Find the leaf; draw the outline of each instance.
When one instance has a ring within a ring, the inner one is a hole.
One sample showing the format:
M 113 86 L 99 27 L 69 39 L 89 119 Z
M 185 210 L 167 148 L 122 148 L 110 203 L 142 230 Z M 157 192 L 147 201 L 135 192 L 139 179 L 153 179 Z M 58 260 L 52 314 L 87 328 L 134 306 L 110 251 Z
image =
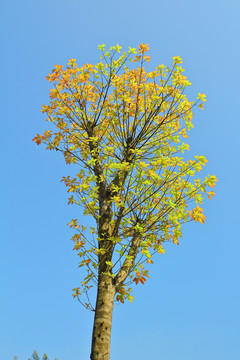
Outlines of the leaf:
M 206 95 L 204 94 L 198 93 L 198 95 L 197 99 L 202 100 L 200 101 L 206 102 Z
M 119 54 L 121 52 L 119 51 L 123 48 L 117 44 L 116 46 L 116 50 Z
M 171 58 L 174 60 L 174 65 L 182 63 L 182 60 L 180 56 L 176 56 L 174 57 Z
M 100 45 L 98 45 L 98 49 L 104 51 L 104 49 L 106 45 L 104 44 Z

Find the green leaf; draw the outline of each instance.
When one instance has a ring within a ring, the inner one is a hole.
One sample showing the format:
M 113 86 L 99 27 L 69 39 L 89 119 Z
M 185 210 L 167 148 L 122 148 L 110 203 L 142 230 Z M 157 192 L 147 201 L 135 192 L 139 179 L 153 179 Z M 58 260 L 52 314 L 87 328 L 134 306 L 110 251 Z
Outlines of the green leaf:
M 104 49 L 106 45 L 104 44 L 100 45 L 98 45 L 98 49 L 104 51 Z

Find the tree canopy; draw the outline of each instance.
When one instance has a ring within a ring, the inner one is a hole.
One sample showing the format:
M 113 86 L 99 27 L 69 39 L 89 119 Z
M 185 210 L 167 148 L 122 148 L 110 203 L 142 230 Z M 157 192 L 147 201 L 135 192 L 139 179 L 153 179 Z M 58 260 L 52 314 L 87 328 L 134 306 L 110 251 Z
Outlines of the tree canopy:
M 146 264 L 152 264 L 154 254 L 166 252 L 163 247 L 164 242 L 172 242 L 177 245 L 182 235 L 182 225 L 193 220 L 203 224 L 205 220 L 202 205 L 205 196 L 211 199 L 214 195 L 213 188 L 217 180 L 214 175 L 210 175 L 201 180 L 195 177 L 208 162 L 204 156 L 195 156 L 191 159 L 186 159 L 185 152 L 190 146 L 185 142 L 189 131 L 192 127 L 193 107 L 202 108 L 207 96 L 199 93 L 196 100 L 190 102 L 185 94 L 185 89 L 191 85 L 184 73 L 180 56 L 173 57 L 173 63 L 170 68 L 160 64 L 152 71 L 148 71 L 150 57 L 147 53 L 149 49 L 149 45 L 141 44 L 138 49 L 131 48 L 121 53 L 121 48 L 118 44 L 105 51 L 105 45 L 98 46 L 101 52 L 100 62 L 95 65 L 87 64 L 78 67 L 75 59 L 69 60 L 66 69 L 57 64 L 47 78 L 53 86 L 50 92 L 50 104 L 42 106 L 42 113 L 47 114 L 47 120 L 55 125 L 56 131 L 46 130 L 43 135 L 37 134 L 33 140 L 38 144 L 44 143 L 47 149 L 61 151 L 67 164 L 74 164 L 77 175 L 62 177 L 70 197 L 68 203 L 82 206 L 84 215 L 90 215 L 94 220 L 95 226 L 88 227 L 80 224 L 78 219 L 72 219 L 68 225 L 75 230 L 73 237 L 74 247 L 80 259 L 79 267 L 84 267 L 86 271 L 81 285 L 73 289 L 73 295 L 88 309 L 93 310 L 88 293 L 91 287 L 98 284 L 99 274 L 106 274 L 111 278 L 116 290 L 115 300 L 123 303 L 125 299 L 132 301 L 131 288 L 132 283 L 144 283 L 149 276 Z M 85 302 L 79 296 L 85 294 L 87 298 Z

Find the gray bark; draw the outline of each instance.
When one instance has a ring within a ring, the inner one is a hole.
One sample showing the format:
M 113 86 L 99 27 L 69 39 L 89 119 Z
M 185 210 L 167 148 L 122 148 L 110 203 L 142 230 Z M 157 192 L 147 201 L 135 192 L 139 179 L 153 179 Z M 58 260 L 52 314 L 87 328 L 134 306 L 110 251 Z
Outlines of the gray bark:
M 91 355 L 90 356 L 91 360 L 110 360 L 110 349 L 111 335 L 112 317 L 114 300 L 115 292 L 115 287 L 112 282 L 112 278 L 106 274 L 100 276 L 98 287 L 97 297 L 95 311 L 94 323 L 92 337 Z

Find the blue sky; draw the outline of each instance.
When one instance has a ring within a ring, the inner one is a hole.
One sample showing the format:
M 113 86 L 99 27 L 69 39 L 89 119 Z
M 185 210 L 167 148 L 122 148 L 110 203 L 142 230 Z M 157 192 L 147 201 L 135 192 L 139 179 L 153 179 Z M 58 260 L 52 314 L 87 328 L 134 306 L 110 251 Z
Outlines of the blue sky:
M 181 55 L 187 76 L 193 84 L 186 94 L 194 100 L 198 92 L 207 93 L 207 103 L 204 111 L 196 111 L 189 141 L 192 155 L 205 155 L 209 161 L 205 174 L 216 174 L 219 180 L 214 200 L 205 202 L 207 221 L 204 225 L 192 223 L 185 226 L 180 246 L 166 245 L 166 254 L 156 257 L 147 285 L 134 287 L 135 302 L 119 306 L 114 310 L 111 348 L 112 360 L 132 359 L 195 360 L 240 360 L 239 338 L 240 326 L 240 293 L 239 278 L 240 272 L 239 199 L 239 64 L 240 2 L 231 0 L 133 1 L 100 1 L 60 0 L 4 1 L 1 5 L 1 41 L 2 55 L 0 59 L 2 72 L 1 101 L 2 134 L 1 139 L 1 206 L 0 299 L 1 316 L 0 339 L 0 360 L 12 360 L 15 354 L 19 360 L 26 360 L 36 348 L 41 357 L 45 351 L 51 360 L 80 360 L 89 358 L 93 315 L 72 298 L 72 288 L 77 286 L 81 278 L 76 255 L 72 250 L 71 231 L 66 225 L 72 217 L 86 222 L 78 207 L 68 206 L 65 185 L 59 180 L 70 172 L 60 154 L 47 151 L 32 142 L 32 138 L 48 126 L 40 112 L 41 105 L 47 103 L 49 87 L 45 77 L 56 64 L 66 65 L 68 59 L 76 58 L 79 64 L 97 62 L 99 53 L 96 45 L 104 43 L 109 46 L 119 43 L 123 48 L 136 47 L 142 42 L 150 45 L 151 67 L 161 64 L 171 65 L 171 56 Z

